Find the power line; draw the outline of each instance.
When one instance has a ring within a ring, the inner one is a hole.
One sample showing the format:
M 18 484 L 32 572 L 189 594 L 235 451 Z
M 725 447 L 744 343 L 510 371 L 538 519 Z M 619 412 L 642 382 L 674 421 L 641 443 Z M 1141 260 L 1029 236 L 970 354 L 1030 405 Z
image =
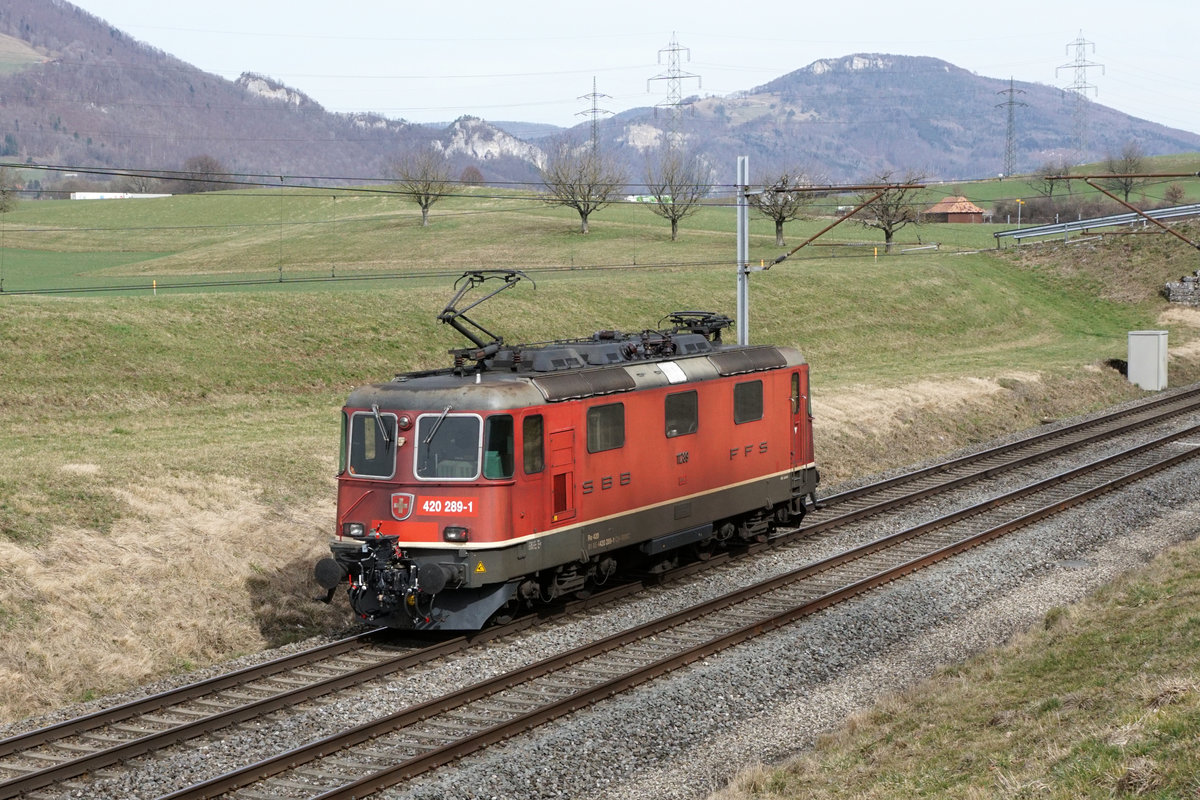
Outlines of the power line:
M 438 270 L 415 273 L 390 272 L 347 275 L 337 275 L 334 267 L 334 273 L 326 276 L 254 278 L 172 282 L 155 280 L 150 284 L 138 283 L 32 289 L 0 289 L 0 295 L 46 295 L 160 291 L 247 286 L 276 286 L 284 284 L 336 283 L 387 280 L 418 280 L 451 277 L 461 275 L 461 268 L 452 271 Z M 710 261 L 575 265 L 556 265 L 540 267 L 525 267 L 522 271 L 531 274 L 547 274 L 565 272 L 622 272 L 704 267 L 708 268 L 728 266 L 725 260 Z

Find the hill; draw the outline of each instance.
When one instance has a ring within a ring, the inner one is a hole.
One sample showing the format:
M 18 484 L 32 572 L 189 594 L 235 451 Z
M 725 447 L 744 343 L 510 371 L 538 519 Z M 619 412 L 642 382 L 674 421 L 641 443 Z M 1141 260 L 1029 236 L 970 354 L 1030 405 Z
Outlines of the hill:
M 739 105 L 773 101 L 778 134 L 794 141 L 799 151 L 815 153 L 821 162 L 831 164 L 839 174 L 860 174 L 883 168 L 914 168 L 942 178 L 993 176 L 1002 170 L 1006 136 L 1006 109 L 999 107 L 1010 81 L 979 76 L 936 58 L 861 54 L 835 59 L 820 60 L 751 91 Z M 1073 106 L 1060 89 L 1035 83 L 1013 82 L 1023 106 L 1017 110 L 1016 173 L 1031 172 L 1046 161 L 1070 156 L 1074 149 Z M 1147 155 L 1197 150 L 1200 136 L 1138 119 L 1090 101 L 1087 105 L 1088 150 L 1083 160 L 1102 160 L 1107 153 L 1118 153 L 1123 144 L 1136 140 Z
M 583 139 L 591 132 L 588 122 L 569 131 L 512 121 L 490 123 L 469 116 L 442 126 L 417 125 L 371 113 L 330 113 L 300 90 L 261 75 L 244 75 L 234 82 L 206 72 L 136 40 L 64 0 L 8 0 L 0 9 L 0 156 L 12 161 L 87 167 L 172 170 L 198 155 L 213 156 L 232 172 L 371 179 L 385 177 L 389 160 L 406 148 L 433 142 L 443 149 L 456 171 L 475 165 L 488 181 L 536 181 L 544 140 L 564 132 Z M 1008 81 L 978 76 L 935 58 L 861 54 L 817 61 L 764 85 L 721 97 L 691 98 L 680 126 L 691 148 L 705 156 L 717 175 L 730 171 L 737 155 L 750 155 L 757 171 L 800 163 L 834 181 L 863 180 L 880 170 L 920 169 L 933 178 L 954 179 L 997 174 L 1003 162 L 1005 125 L 998 94 Z M 1074 118 L 1059 89 L 1022 82 L 1017 171 L 1031 171 L 1050 156 L 1074 150 Z M 1092 135 L 1083 160 L 1097 160 L 1135 139 L 1148 155 L 1200 150 L 1200 135 L 1174 130 L 1089 102 Z M 634 181 L 641 175 L 645 152 L 663 140 L 665 117 L 640 107 L 599 122 L 600 138 L 625 162 Z

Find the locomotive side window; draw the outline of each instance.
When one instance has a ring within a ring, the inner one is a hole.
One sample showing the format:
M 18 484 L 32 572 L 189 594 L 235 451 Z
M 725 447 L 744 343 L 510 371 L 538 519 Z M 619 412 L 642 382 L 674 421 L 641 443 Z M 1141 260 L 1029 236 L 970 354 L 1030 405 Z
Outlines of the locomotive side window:
M 763 415 L 763 387 L 761 379 L 736 384 L 734 388 L 734 424 L 739 424 L 761 419 Z
M 387 413 L 360 412 L 352 415 L 348 424 L 349 444 L 349 473 L 357 477 L 390 478 L 395 474 L 396 415 Z
M 698 428 L 698 406 L 697 391 L 692 391 L 669 395 L 665 399 L 665 434 L 669 438 L 695 433 Z
M 417 421 L 414 440 L 416 454 L 415 473 L 418 479 L 475 479 L 480 473 L 481 419 L 475 415 L 451 415 L 447 413 L 421 415 Z
M 523 462 L 525 474 L 532 474 L 542 472 L 545 466 L 544 447 L 544 424 L 542 415 L 533 415 L 523 418 Z
M 799 373 L 792 373 L 791 378 L 791 389 L 790 393 L 791 403 L 791 412 L 794 416 L 799 413 L 801 396 L 800 391 L 800 378 Z
M 483 472 L 485 478 L 494 479 L 512 478 L 514 459 L 514 428 L 512 415 L 493 415 L 486 420 Z
M 595 453 L 624 447 L 625 432 L 624 427 L 624 406 L 621 402 L 589 408 L 587 414 L 587 448 L 589 453 Z

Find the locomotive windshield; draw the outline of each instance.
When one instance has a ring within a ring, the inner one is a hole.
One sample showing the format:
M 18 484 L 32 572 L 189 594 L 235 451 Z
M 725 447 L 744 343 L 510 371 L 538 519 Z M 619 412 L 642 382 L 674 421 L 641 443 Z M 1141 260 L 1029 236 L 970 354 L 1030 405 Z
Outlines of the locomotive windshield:
M 416 477 L 424 479 L 450 478 L 473 479 L 479 476 L 480 468 L 481 419 L 474 415 L 456 415 L 443 413 L 422 415 L 418 418 L 414 439 L 416 446 Z
M 357 477 L 390 478 L 395 474 L 395 464 L 396 418 L 394 414 L 374 412 L 355 412 L 348 421 L 349 457 L 349 473 Z

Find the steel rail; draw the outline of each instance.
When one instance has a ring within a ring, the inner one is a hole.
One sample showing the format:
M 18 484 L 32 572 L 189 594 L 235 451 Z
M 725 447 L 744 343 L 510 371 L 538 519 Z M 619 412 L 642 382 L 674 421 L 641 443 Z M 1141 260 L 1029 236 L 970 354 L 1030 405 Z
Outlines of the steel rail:
M 368 666 L 185 723 L 14 778 L 0 783 L 0 799 L 36 789 L 300 702 L 327 694 L 535 625 L 545 619 L 593 607 L 642 590 L 650 581 L 636 580 L 564 605 L 562 609 L 526 616 L 505 625 L 450 640 Z M 379 634 L 381 629 L 242 670 L 21 735 L 0 742 L 0 755 L 14 753 L 228 688 L 346 651 Z M 1068 450 L 1192 410 L 1200 403 L 1198 398 L 1195 404 L 1132 423 L 938 484 L 904 496 L 884 501 L 776 536 L 769 543 L 747 546 L 746 553 L 751 554 L 886 510 Z M 1165 398 L 928 467 L 825 499 L 824 504 L 834 504 L 1021 448 L 1173 404 L 1184 404 L 1200 396 L 1200 387 Z M 711 560 L 678 568 L 664 578 L 672 581 L 735 557 L 725 552 Z
M 583 600 L 573 601 L 550 613 L 528 615 L 507 624 L 455 637 L 360 668 L 288 690 L 223 711 L 134 739 L 0 782 L 0 800 L 6 800 L 208 733 L 308 700 L 358 685 L 362 682 L 418 665 L 533 626 L 550 617 L 578 612 L 641 590 L 643 584 L 636 582 L 617 586 Z M 71 723 L 87 721 L 94 723 L 89 730 L 208 693 L 203 690 L 194 695 L 181 700 L 168 692 L 34 732 L 27 736 L 40 740 L 16 752 L 73 735 Z M 263 676 L 250 667 L 189 686 L 184 690 L 216 684 L 225 689 Z M 379 635 L 384 629 L 378 629 L 295 655 L 300 656 L 321 651 L 323 647 L 350 646 L 355 640 Z M 121 716 L 111 719 L 104 718 L 108 711 L 121 712 Z M 44 731 L 58 732 L 56 736 L 37 736 Z M 264 676 L 289 668 L 285 665 Z M 6 741 L 26 741 L 18 736 Z M 147 706 L 124 713 L 132 707 Z M 291 656 L 276 660 L 285 663 Z
M 379 636 L 386 629 L 378 628 L 310 649 L 183 686 L 28 732 L 19 734 L 0 740 L 0 757 L 11 755 L 49 742 L 83 733 L 133 717 L 210 694 L 284 671 L 307 665 L 361 648 Z
M 657 634 L 679 625 L 935 530 L 1167 445 L 1185 437 L 1200 435 L 1200 426 L 1195 426 L 1038 482 L 921 525 L 895 533 L 793 571 L 479 683 L 448 696 L 429 701 L 159 798 L 163 800 L 200 800 L 215 797 L 488 696 L 549 673 Z M 783 626 L 1092 499 L 1200 455 L 1200 445 L 1047 505 L 826 593 L 817 598 L 756 621 L 638 669 L 493 726 L 471 736 L 431 750 L 317 796 L 316 800 L 362 797 L 439 766 L 648 681 L 680 667 Z
M 839 504 L 851 499 L 931 475 L 1026 447 L 1100 426 L 1167 405 L 1194 400 L 1192 404 L 1172 413 L 1151 418 L 1141 423 L 1124 427 L 1119 430 L 1131 430 L 1200 408 L 1200 383 L 1167 397 L 1159 397 L 1145 403 L 1051 430 L 1039 433 L 989 449 L 939 462 L 926 467 L 826 497 L 821 500 L 822 505 Z

